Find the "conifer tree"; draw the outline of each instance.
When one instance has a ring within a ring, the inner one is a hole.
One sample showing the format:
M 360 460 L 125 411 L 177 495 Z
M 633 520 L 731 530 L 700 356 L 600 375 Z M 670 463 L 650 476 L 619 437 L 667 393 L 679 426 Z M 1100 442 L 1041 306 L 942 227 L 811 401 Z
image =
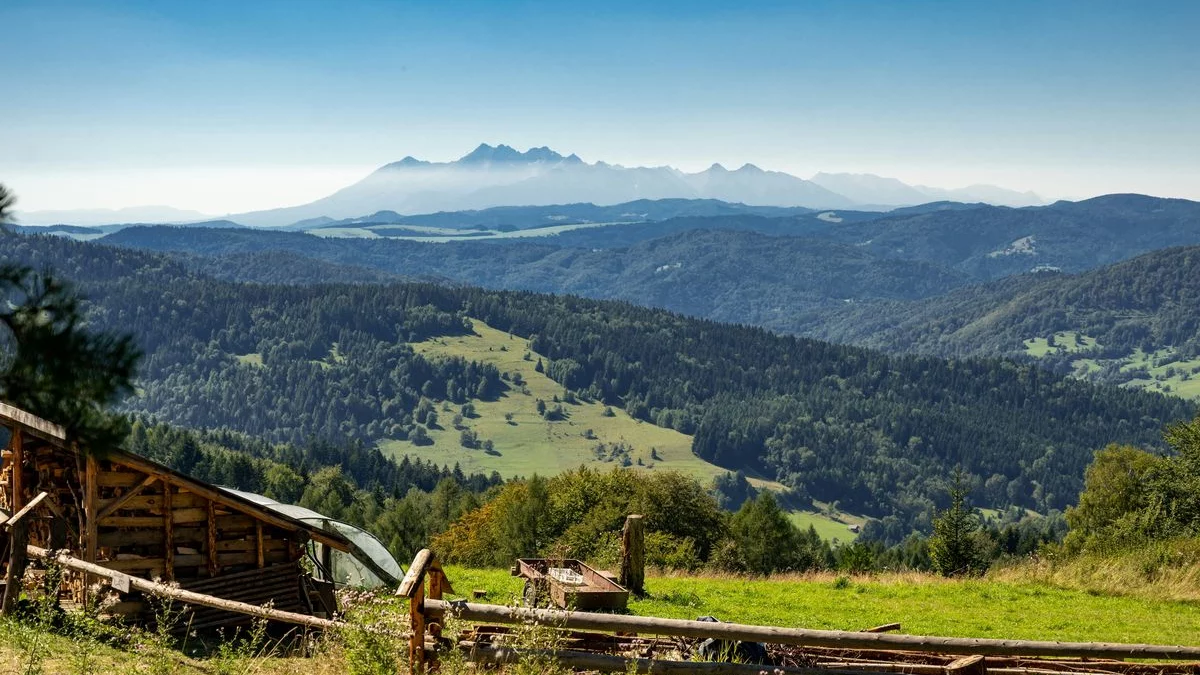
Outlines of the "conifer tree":
M 979 522 L 973 510 L 966 505 L 966 498 L 968 491 L 960 468 L 955 471 L 953 485 L 950 490 L 951 504 L 949 508 L 938 515 L 933 522 L 934 531 L 929 541 L 929 553 L 934 569 L 944 576 L 954 576 L 972 574 L 980 571 L 983 563 L 977 546 L 976 533 L 979 529 Z
M 133 390 L 133 379 L 140 352 L 129 337 L 91 331 L 85 325 L 80 298 L 71 285 L 55 278 L 49 269 L 37 272 L 28 267 L 5 263 L 0 266 L 0 399 L 64 426 L 71 437 L 86 451 L 114 447 L 124 439 L 128 426 L 123 417 L 110 413 L 108 408 Z M 0 226 L 8 224 L 15 198 L 0 184 Z

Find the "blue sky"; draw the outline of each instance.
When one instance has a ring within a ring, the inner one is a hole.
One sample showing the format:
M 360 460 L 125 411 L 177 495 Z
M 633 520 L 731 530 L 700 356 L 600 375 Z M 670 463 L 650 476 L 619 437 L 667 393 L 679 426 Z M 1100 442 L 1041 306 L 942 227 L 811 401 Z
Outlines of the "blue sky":
M 1060 198 L 1123 191 L 1200 198 L 1200 2 L 804 2 L 248 2 L 66 2 L 7 0 L 0 5 L 8 99 L 0 113 L 0 179 L 16 191 L 25 210 L 164 204 L 219 213 L 309 201 L 406 154 L 439 161 L 457 158 L 481 142 L 550 147 L 591 160 L 702 169 L 715 161 L 734 166 L 749 162 L 807 177 L 817 171 L 871 172 L 949 188 L 983 181 Z

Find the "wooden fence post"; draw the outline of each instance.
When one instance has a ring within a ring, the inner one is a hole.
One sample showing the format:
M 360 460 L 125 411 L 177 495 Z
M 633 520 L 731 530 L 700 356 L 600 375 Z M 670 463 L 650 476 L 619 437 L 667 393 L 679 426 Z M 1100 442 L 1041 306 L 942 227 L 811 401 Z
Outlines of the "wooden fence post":
M 25 519 L 20 519 L 8 527 L 11 550 L 5 578 L 5 589 L 0 607 L 0 615 L 11 615 L 20 596 L 27 559 L 26 547 L 27 543 L 27 523 Z
M 626 519 L 622 537 L 622 555 L 620 575 L 620 584 L 638 596 L 645 596 L 644 579 L 644 519 L 642 515 L 629 515 Z

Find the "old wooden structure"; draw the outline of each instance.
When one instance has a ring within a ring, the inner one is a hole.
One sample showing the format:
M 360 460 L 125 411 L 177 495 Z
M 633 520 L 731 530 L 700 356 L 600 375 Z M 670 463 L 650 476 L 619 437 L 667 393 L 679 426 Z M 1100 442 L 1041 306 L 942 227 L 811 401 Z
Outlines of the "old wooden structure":
M 526 578 L 524 597 L 526 605 L 537 606 L 543 598 L 547 598 L 559 608 L 586 611 L 608 610 L 617 611 L 626 609 L 630 592 L 581 561 L 574 559 L 539 559 L 518 559 L 516 565 L 511 570 L 512 575 Z
M 62 427 L 0 402 L 0 434 L 8 436 L 0 461 L 0 523 L 34 506 L 35 517 L 24 517 L 9 537 L 0 533 L 1 565 L 10 586 L 14 582 L 10 567 L 24 565 L 25 542 L 34 547 L 65 550 L 70 556 L 128 576 L 148 580 L 160 579 L 192 592 L 253 605 L 271 604 L 278 610 L 314 616 L 330 616 L 336 609 L 330 586 L 315 581 L 303 565 L 311 541 L 345 552 L 353 545 L 341 535 L 292 518 L 141 457 L 118 450 L 84 454 L 70 441 Z M 190 628 L 202 629 L 248 622 L 249 616 L 209 607 L 196 609 Z M 148 610 L 142 594 L 133 588 L 121 588 L 121 601 L 111 611 L 137 618 Z M 64 592 L 67 598 L 82 602 L 94 575 L 81 573 L 70 576 Z

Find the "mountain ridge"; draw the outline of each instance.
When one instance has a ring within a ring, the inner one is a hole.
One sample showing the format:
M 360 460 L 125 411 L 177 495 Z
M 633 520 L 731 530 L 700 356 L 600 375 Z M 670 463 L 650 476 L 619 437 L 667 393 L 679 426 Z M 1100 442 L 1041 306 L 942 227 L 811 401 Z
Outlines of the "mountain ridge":
M 229 215 L 229 219 L 252 226 L 279 227 L 320 218 L 344 219 L 385 210 L 410 214 L 483 209 L 498 206 L 526 206 L 586 202 L 603 206 L 642 199 L 685 198 L 709 198 L 765 206 L 848 209 L 865 206 L 877 211 L 892 206 L 907 206 L 969 192 L 945 190 L 932 197 L 916 188 L 909 188 L 902 203 L 893 203 L 873 197 L 857 200 L 830 189 L 816 181 L 746 163 L 732 171 L 718 163 L 692 174 L 669 166 L 627 167 L 602 161 L 586 162 L 574 154 L 564 155 L 543 145 L 521 152 L 508 145 L 483 143 L 457 160 L 433 163 L 410 156 L 384 165 L 360 181 L 306 204 Z M 989 201 L 1011 199 L 1020 194 L 989 186 Z

